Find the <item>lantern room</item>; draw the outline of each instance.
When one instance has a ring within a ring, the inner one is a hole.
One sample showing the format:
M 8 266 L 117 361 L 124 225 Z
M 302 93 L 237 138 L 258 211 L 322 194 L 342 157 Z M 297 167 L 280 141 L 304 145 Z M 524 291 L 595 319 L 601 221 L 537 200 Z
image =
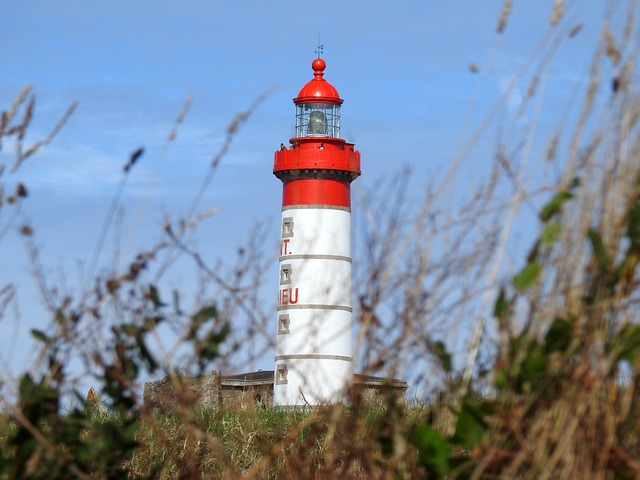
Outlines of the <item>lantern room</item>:
M 315 58 L 311 65 L 315 76 L 303 86 L 293 101 L 296 106 L 296 129 L 294 138 L 290 138 L 290 146 L 286 147 L 282 143 L 280 150 L 275 152 L 274 165 L 274 174 L 283 181 L 311 174 L 315 178 L 337 177 L 346 181 L 352 181 L 360 175 L 360 154 L 353 145 L 340 138 L 340 109 L 343 102 L 334 86 L 323 78 L 326 64 L 322 58 Z
M 296 137 L 314 137 L 318 136 L 325 137 L 339 138 L 340 134 L 340 106 L 326 103 L 306 103 L 297 105 L 296 112 Z
M 296 130 L 295 137 L 299 138 L 306 137 L 317 137 L 340 138 L 340 107 L 343 102 L 335 88 L 323 78 L 326 65 L 324 59 L 318 58 L 311 63 L 314 71 L 314 78 L 303 86 L 297 97 L 293 100 L 296 106 Z

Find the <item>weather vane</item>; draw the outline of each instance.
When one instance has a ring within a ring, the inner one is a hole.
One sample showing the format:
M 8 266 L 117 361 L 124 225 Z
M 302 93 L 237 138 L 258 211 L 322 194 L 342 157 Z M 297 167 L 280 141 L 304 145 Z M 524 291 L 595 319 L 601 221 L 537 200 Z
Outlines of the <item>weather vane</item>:
M 323 44 L 320 43 L 320 33 L 318 36 L 318 44 L 317 44 L 315 52 L 318 56 L 319 59 L 322 54 L 323 54 L 323 50 L 324 48 Z

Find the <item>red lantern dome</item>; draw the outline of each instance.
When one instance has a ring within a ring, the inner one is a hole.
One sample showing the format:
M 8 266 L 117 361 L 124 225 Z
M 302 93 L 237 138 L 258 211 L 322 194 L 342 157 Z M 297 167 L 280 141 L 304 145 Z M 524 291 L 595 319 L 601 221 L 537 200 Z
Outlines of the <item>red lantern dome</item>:
M 327 103 L 336 105 L 340 105 L 344 102 L 340 97 L 335 87 L 328 82 L 323 77 L 326 66 L 326 62 L 320 58 L 316 58 L 312 63 L 312 67 L 314 71 L 314 78 L 303 86 L 298 95 L 293 101 L 297 105 L 304 103 Z

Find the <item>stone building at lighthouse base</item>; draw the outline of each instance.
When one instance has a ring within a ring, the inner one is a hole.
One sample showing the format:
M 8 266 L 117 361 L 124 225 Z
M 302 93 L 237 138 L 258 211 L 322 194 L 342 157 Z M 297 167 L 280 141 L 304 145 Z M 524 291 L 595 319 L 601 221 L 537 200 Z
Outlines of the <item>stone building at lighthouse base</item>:
M 144 389 L 144 405 L 146 409 L 169 413 L 183 406 L 216 410 L 224 407 L 241 406 L 248 407 L 252 406 L 267 407 L 273 405 L 274 371 L 264 371 L 263 370 L 234 375 L 221 375 L 216 371 L 202 377 L 192 377 L 175 374 L 158 381 L 146 382 Z M 352 390 L 366 404 L 385 403 L 391 395 L 402 402 L 409 384 L 401 380 L 358 374 L 354 374 Z

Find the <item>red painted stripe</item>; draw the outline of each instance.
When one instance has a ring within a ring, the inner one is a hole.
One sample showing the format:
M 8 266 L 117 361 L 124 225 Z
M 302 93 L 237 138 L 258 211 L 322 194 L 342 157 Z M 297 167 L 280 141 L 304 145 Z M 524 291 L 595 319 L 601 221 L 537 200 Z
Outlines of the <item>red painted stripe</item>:
M 338 206 L 350 208 L 350 183 L 337 180 L 323 179 L 296 179 L 283 182 L 283 206 L 302 205 L 323 205 Z

